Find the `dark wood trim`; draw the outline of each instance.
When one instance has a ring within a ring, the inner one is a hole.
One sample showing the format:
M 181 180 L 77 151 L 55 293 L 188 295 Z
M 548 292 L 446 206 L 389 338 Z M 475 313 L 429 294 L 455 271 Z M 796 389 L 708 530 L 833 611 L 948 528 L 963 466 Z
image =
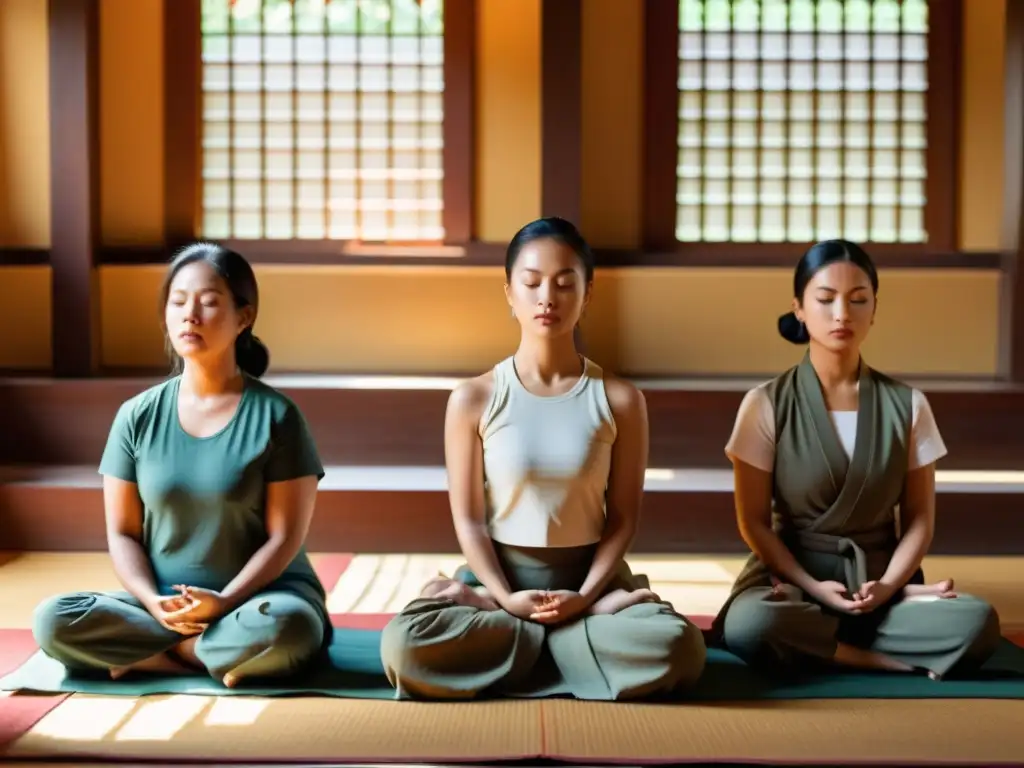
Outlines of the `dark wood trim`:
M 460 266 L 491 267 L 503 265 L 505 244 L 474 242 L 459 244 L 402 247 L 395 245 L 365 245 L 347 241 L 301 240 L 229 240 L 220 242 L 245 256 L 252 264 L 267 264 L 305 266 L 322 265 L 347 266 Z M 102 265 L 147 265 L 168 263 L 177 245 L 168 244 L 147 246 L 106 246 L 99 251 L 99 260 Z
M 636 251 L 625 249 L 594 249 L 598 268 L 659 267 L 702 268 L 778 268 L 793 269 L 803 252 L 810 245 L 734 244 L 704 244 L 694 248 L 664 250 Z M 1003 266 L 1003 255 L 993 252 L 951 252 L 909 251 L 898 248 L 877 247 L 871 249 L 872 259 L 879 268 L 937 270 L 953 269 L 982 270 L 1000 270 Z
M 582 0 L 541 0 L 541 112 L 542 116 L 541 139 L 541 211 L 543 216 L 560 216 L 580 226 L 582 215 L 582 12 Z
M 201 171 L 202 159 L 201 136 L 201 76 L 201 0 L 163 0 L 164 50 L 164 228 L 166 241 L 180 246 L 195 237 L 201 214 Z
M 443 222 L 446 242 L 459 243 L 471 241 L 475 235 L 474 203 L 476 195 L 475 171 L 476 143 L 475 137 L 477 24 L 478 14 L 477 0 L 447 0 L 445 7 L 444 49 L 443 136 Z
M 959 178 L 962 69 L 963 0 L 929 0 L 928 7 L 929 18 L 927 76 L 929 85 L 926 101 L 927 116 L 926 185 L 925 229 L 928 234 L 928 250 L 951 251 L 959 247 Z
M 1024 245 L 1024 3 L 1009 2 L 1006 7 L 1004 67 L 1004 203 L 1001 242 L 1004 251 L 1003 274 L 1001 278 L 999 372 L 1002 377 L 1014 382 L 1024 382 L 1024 269 L 1022 249 Z
M 41 248 L 28 248 L 0 247 L 0 266 L 35 266 L 48 265 L 50 262 L 50 253 L 49 249 Z
M 670 254 L 677 246 L 675 231 L 677 184 L 676 180 L 679 101 L 678 86 L 679 0 L 647 0 L 644 4 L 644 108 L 642 203 L 642 241 L 645 251 Z
M 51 196 L 51 239 L 53 371 L 59 377 L 78 377 L 91 375 L 98 362 L 99 336 L 98 320 L 99 297 L 94 274 L 94 254 L 99 238 L 99 9 L 95 0 L 49 0 L 48 11 Z
M 253 241 L 223 241 L 226 245 L 240 252 L 254 264 L 305 265 L 374 265 L 495 267 L 503 264 L 506 244 L 494 242 L 473 242 L 443 246 L 410 247 L 406 249 L 390 246 L 373 247 L 338 241 Z M 735 247 L 711 247 L 687 253 L 676 251 L 648 251 L 594 248 L 598 269 L 661 267 L 695 268 L 719 267 L 734 268 L 793 268 L 801 252 L 800 247 L 750 250 L 742 245 Z M 872 254 L 879 268 L 942 270 L 946 269 L 1000 270 L 1004 261 L 1002 254 L 990 252 L 910 253 L 883 250 Z M 167 263 L 173 252 L 174 245 L 104 247 L 99 251 L 98 260 L 102 265 L 139 265 Z
M 675 236 L 679 115 L 678 71 L 679 21 L 678 0 L 647 0 L 645 7 L 645 64 L 643 192 L 643 242 L 645 251 L 665 255 L 658 265 L 699 263 L 702 267 L 708 254 L 719 252 L 767 255 L 784 248 L 793 255 L 805 250 L 811 243 L 680 243 Z M 926 244 L 898 243 L 863 243 L 872 256 L 895 254 L 908 257 L 955 251 L 958 247 L 959 134 L 962 45 L 962 0 L 929 0 L 928 116 L 926 161 L 927 169 L 925 225 L 929 240 Z

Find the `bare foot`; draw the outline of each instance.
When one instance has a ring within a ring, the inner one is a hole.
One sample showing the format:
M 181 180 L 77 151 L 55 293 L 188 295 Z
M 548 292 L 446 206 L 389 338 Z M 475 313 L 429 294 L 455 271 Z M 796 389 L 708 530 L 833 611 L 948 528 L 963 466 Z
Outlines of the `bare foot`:
M 610 592 L 599 599 L 590 608 L 590 615 L 614 614 L 631 606 L 645 602 L 656 602 L 661 599 L 652 591 L 648 589 L 638 589 L 630 591 L 618 589 Z
M 166 652 L 162 652 L 132 665 L 110 668 L 110 676 L 112 680 L 118 680 L 131 671 L 146 672 L 165 674 L 194 674 L 194 670 L 189 667 Z
M 954 598 L 957 596 L 954 590 L 954 579 L 946 579 L 936 583 L 927 585 L 905 585 L 903 592 L 905 597 L 913 597 L 932 596 L 944 599 Z
M 482 594 L 460 581 L 439 577 L 428 582 L 421 592 L 421 597 L 440 599 L 449 599 L 459 604 L 485 611 L 499 610 L 498 604 L 485 593 Z
M 913 667 L 883 654 L 843 643 L 838 643 L 833 661 L 840 665 L 863 669 L 908 672 L 915 671 Z
M 199 635 L 188 637 L 172 649 L 171 653 L 185 665 L 199 671 L 205 671 L 205 667 L 196 654 L 195 649 Z

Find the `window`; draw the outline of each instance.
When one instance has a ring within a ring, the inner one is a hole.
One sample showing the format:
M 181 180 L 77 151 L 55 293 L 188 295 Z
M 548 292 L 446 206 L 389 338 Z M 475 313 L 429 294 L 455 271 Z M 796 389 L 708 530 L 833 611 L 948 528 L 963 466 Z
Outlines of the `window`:
M 444 0 L 202 0 L 202 148 L 201 236 L 212 239 L 357 240 L 376 242 L 434 242 L 444 240 L 443 187 Z
M 678 0 L 677 162 L 675 185 L 675 239 L 683 243 L 803 243 L 839 236 L 860 242 L 921 245 L 930 241 L 935 179 L 929 179 L 929 151 L 953 153 L 953 147 L 938 147 L 929 133 L 929 119 L 948 120 L 950 115 L 932 115 L 929 87 L 942 89 L 953 84 L 929 82 L 930 12 L 928 0 Z

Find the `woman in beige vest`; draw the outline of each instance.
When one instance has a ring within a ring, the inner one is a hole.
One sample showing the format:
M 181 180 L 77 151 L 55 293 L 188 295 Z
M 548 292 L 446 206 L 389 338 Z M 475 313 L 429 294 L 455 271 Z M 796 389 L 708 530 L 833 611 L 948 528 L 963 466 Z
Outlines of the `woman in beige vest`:
M 861 347 L 874 321 L 879 278 L 869 256 L 855 244 L 834 239 L 814 245 L 801 259 L 795 271 L 793 311 L 779 319 L 779 331 L 789 342 L 811 345 L 802 362 L 781 376 L 750 391 L 742 402 L 726 452 L 734 464 L 736 510 L 740 532 L 753 553 L 715 624 L 713 638 L 750 663 L 778 671 L 811 670 L 820 665 L 899 671 L 926 671 L 937 680 L 952 670 L 974 669 L 989 657 L 1000 640 L 999 620 L 989 603 L 955 591 L 951 579 L 926 586 L 920 566 L 933 537 L 935 521 L 935 462 L 947 453 L 927 400 L 921 392 L 871 369 L 861 358 Z
M 522 332 L 518 351 L 488 372 L 457 387 L 449 400 L 445 432 L 449 493 L 455 529 L 467 564 L 454 579 L 437 577 L 383 630 L 383 664 L 399 698 L 462 699 L 493 695 L 536 696 L 567 694 L 583 699 L 618 700 L 668 694 L 695 683 L 703 669 L 706 652 L 701 632 L 633 578 L 623 559 L 637 529 L 648 451 L 648 428 L 644 397 L 632 384 L 608 376 L 576 349 L 573 332 L 590 297 L 594 266 L 592 253 L 572 223 L 552 217 L 527 224 L 512 240 L 507 250 L 505 294 Z

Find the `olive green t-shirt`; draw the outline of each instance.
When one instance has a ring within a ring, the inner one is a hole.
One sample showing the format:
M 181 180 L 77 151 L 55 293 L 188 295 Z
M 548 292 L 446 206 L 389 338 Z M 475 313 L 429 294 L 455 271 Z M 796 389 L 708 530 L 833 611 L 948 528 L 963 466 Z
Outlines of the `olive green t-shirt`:
M 325 474 L 312 436 L 299 409 L 288 397 L 255 378 L 246 376 L 240 402 L 231 421 L 220 432 L 205 438 L 192 437 L 181 427 L 177 406 L 181 377 L 174 377 L 131 398 L 120 407 L 112 426 L 98 471 L 137 485 L 143 508 L 143 545 L 151 563 L 159 590 L 165 590 L 178 583 L 220 591 L 227 586 L 268 538 L 265 523 L 266 484 L 314 475 L 320 480 Z M 304 546 L 282 575 L 265 589 L 291 591 L 310 601 L 327 619 L 324 589 L 314 571 Z

